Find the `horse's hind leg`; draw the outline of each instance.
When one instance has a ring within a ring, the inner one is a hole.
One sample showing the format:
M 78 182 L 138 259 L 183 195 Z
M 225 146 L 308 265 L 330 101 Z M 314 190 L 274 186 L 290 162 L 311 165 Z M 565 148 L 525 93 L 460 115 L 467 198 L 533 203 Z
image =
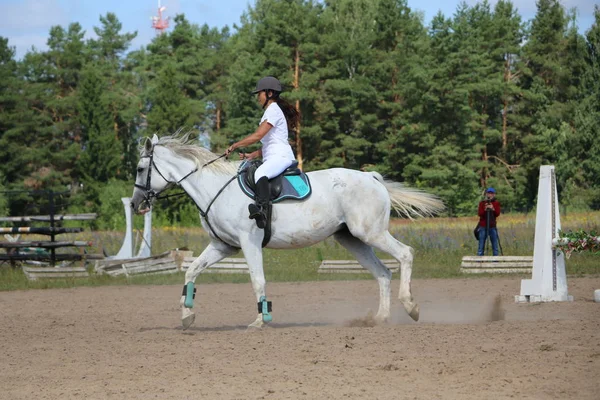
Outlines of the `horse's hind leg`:
M 390 300 L 391 294 L 390 283 L 392 275 L 390 271 L 377 257 L 371 247 L 352 235 L 347 229 L 334 234 L 334 238 L 354 255 L 359 263 L 368 270 L 369 270 L 378 282 L 380 291 L 380 298 L 379 309 L 375 317 L 378 322 L 384 322 L 388 320 L 390 316 Z
M 414 252 L 412 248 L 396 240 L 389 232 L 385 231 L 384 233 L 368 240 L 365 240 L 366 243 L 380 250 L 389 254 L 400 262 L 400 281 L 399 298 L 407 312 L 413 320 L 418 321 L 419 317 L 419 306 L 413 299 L 411 291 L 411 281 L 413 257 Z
M 220 242 L 215 241 L 210 243 L 196 260 L 195 259 L 186 272 L 185 277 L 184 291 L 181 298 L 180 302 L 182 313 L 182 324 L 184 329 L 190 328 L 195 319 L 195 315 L 192 310 L 195 290 L 194 283 L 197 277 L 204 269 L 230 255 L 234 254 L 239 250 Z

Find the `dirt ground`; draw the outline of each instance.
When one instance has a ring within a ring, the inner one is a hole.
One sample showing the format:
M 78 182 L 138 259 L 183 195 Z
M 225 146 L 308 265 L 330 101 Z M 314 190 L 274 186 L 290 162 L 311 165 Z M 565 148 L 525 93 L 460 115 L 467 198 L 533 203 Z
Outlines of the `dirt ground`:
M 373 326 L 369 317 L 377 309 L 378 291 L 375 281 L 292 283 L 268 283 L 268 298 L 273 301 L 273 323 L 263 330 L 245 330 L 255 317 L 256 305 L 250 284 L 216 284 L 197 287 L 195 326 L 186 331 L 181 330 L 178 303 L 182 286 L 144 286 L 85 288 L 0 293 L 0 399 L 409 399 L 600 399 L 600 304 L 592 302 L 594 289 L 600 288 L 600 278 L 571 278 L 568 291 L 576 298 L 573 303 L 515 304 L 513 296 L 519 293 L 520 278 L 498 278 L 413 281 L 413 292 L 421 307 L 421 321 L 415 324 L 403 311 L 396 297 L 398 279 L 394 283 L 393 320 L 389 325 Z

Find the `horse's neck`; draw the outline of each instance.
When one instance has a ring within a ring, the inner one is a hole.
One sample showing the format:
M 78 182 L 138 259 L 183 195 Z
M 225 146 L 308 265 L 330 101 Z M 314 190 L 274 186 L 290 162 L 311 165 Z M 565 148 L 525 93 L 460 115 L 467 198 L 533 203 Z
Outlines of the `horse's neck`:
M 216 173 L 207 168 L 203 168 L 188 178 L 181 182 L 181 186 L 184 190 L 203 211 L 206 211 L 209 204 L 217 195 L 219 191 L 223 188 L 232 177 L 226 174 Z

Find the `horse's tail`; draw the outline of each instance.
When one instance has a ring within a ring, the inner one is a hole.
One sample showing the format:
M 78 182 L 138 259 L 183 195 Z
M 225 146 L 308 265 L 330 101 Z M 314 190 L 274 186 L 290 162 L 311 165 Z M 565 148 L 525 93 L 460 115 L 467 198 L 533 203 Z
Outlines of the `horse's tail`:
M 388 191 L 391 202 L 391 207 L 398 213 L 412 219 L 414 217 L 423 217 L 432 216 L 444 210 L 445 208 L 443 201 L 436 196 L 417 189 L 407 187 L 400 183 L 384 179 L 381 174 L 375 172 L 371 172 L 375 179 L 382 183 Z

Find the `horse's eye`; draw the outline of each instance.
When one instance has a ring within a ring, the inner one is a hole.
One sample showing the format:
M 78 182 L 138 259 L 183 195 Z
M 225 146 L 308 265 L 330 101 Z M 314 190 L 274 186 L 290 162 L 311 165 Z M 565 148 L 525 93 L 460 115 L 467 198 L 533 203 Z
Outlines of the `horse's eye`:
M 143 172 L 144 168 L 142 167 L 138 167 L 137 170 L 138 174 L 139 173 Z

